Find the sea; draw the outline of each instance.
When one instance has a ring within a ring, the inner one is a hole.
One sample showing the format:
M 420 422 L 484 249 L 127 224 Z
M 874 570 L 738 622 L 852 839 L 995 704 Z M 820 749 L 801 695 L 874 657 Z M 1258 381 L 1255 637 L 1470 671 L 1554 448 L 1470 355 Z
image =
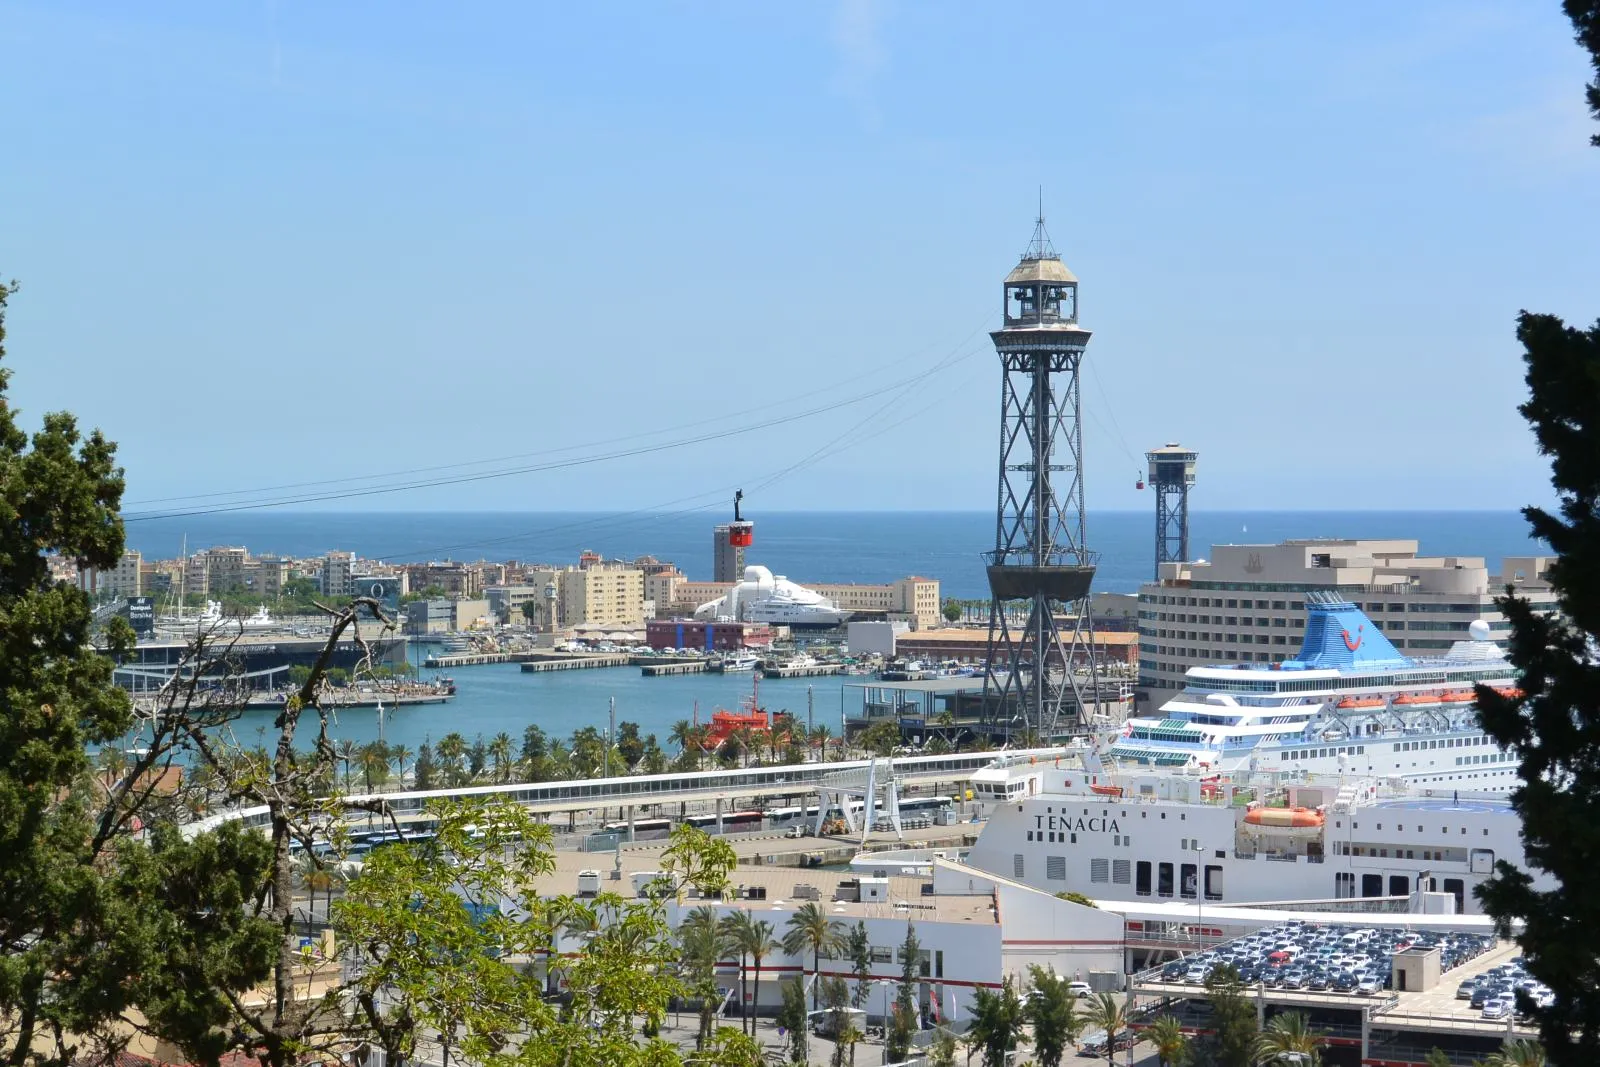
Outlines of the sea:
M 244 545 L 253 553 L 307 557 L 338 549 L 394 563 L 449 559 L 573 563 L 585 549 L 626 561 L 646 554 L 671 561 L 692 578 L 710 577 L 714 518 L 706 513 L 329 513 L 237 512 L 128 522 L 128 546 L 155 560 L 218 545 Z M 564 737 L 582 725 L 604 726 L 614 701 L 617 721 L 632 721 L 664 742 L 673 722 L 737 706 L 755 683 L 751 675 L 697 675 L 643 678 L 636 667 L 525 674 L 512 664 L 454 669 L 459 696 L 448 704 L 389 709 L 381 726 L 386 741 L 412 748 L 452 731 L 488 739 L 502 731 L 519 740 L 525 727 L 537 723 L 551 736 Z M 993 512 L 775 512 L 755 516 L 755 542 L 746 559 L 799 582 L 879 583 L 914 574 L 938 578 L 946 597 L 975 600 L 987 596 L 981 553 L 994 545 Z M 1272 544 L 1289 538 L 1416 538 L 1421 554 L 1485 557 L 1494 571 L 1501 557 L 1546 553 L 1517 512 L 1463 511 L 1195 511 L 1190 514 L 1192 554 L 1204 559 L 1215 544 Z M 1153 575 L 1154 514 L 1147 512 L 1095 512 L 1087 516 L 1088 543 L 1099 555 L 1096 590 L 1130 593 Z M 837 731 L 841 712 L 860 704 L 860 678 L 760 680 L 759 700 L 769 709 L 806 713 Z M 334 735 L 362 743 L 379 738 L 378 715 L 367 708 L 342 714 Z M 236 730 L 247 744 L 270 727 L 270 712 L 250 712 Z

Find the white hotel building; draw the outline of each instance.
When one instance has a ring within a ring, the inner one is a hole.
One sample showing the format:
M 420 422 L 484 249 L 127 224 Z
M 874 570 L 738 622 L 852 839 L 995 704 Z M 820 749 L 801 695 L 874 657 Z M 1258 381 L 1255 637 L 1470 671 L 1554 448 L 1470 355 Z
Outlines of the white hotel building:
M 1506 557 L 1499 574 L 1491 574 L 1482 557 L 1418 557 L 1416 540 L 1305 539 L 1270 545 L 1214 545 L 1211 560 L 1161 564 L 1159 581 L 1143 584 L 1138 594 L 1139 690 L 1143 708 L 1154 711 L 1183 688 L 1185 672 L 1192 667 L 1233 662 L 1277 662 L 1293 657 L 1300 648 L 1305 626 L 1304 593 L 1319 590 L 1335 591 L 1362 609 L 1401 653 L 1436 657 L 1467 636 L 1468 625 L 1477 618 L 1487 621 L 1499 644 L 1509 626 L 1493 601 L 1510 583 L 1542 610 L 1554 610 L 1554 597 L 1543 577 L 1552 557 Z

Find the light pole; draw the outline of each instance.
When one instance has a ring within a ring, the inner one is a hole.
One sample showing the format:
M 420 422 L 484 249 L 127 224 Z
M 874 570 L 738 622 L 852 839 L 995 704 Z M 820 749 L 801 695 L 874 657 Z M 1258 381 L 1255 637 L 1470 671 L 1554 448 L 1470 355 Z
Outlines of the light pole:
M 1203 855 L 1204 851 L 1202 844 L 1195 839 L 1192 843 L 1192 848 L 1196 855 L 1197 925 L 1197 936 L 1203 937 L 1203 905 L 1205 894 L 1205 885 Z

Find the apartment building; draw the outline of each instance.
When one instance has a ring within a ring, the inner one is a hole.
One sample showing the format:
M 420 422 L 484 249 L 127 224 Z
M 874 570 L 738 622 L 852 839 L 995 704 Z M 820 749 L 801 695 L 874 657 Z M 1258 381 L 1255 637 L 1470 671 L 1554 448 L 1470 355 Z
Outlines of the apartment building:
M 98 573 L 97 590 L 114 596 L 140 596 L 144 594 L 142 553 L 135 550 L 127 550 L 112 569 Z
M 1148 710 L 1158 707 L 1183 688 L 1185 671 L 1195 666 L 1236 662 L 1279 662 L 1297 655 L 1305 628 L 1304 594 L 1311 591 L 1334 591 L 1362 608 L 1395 647 L 1405 654 L 1423 658 L 1442 655 L 1455 641 L 1467 639 L 1470 622 L 1483 618 L 1502 645 L 1509 624 L 1493 602 L 1509 583 L 1541 610 L 1554 610 L 1554 596 L 1544 579 L 1551 557 L 1507 557 L 1494 575 L 1481 557 L 1419 557 L 1417 540 L 1359 540 L 1305 539 L 1270 545 L 1215 545 L 1210 560 L 1161 564 L 1159 580 L 1141 585 L 1138 597 L 1140 699 Z
M 207 550 L 205 554 L 208 588 L 211 592 L 244 588 L 246 584 L 246 566 L 249 560 L 247 548 L 240 546 L 217 546 Z
M 353 583 L 354 554 L 350 552 L 330 552 L 323 556 L 319 580 L 319 589 L 325 597 L 347 597 L 353 595 L 354 590 Z
M 563 571 L 559 587 L 562 625 L 568 627 L 591 624 L 622 629 L 643 627 L 645 619 L 645 592 L 643 571 L 631 567 L 610 565 L 591 565 L 586 568 Z
M 477 565 L 446 561 L 417 564 L 407 564 L 404 568 L 410 590 L 419 592 L 430 589 L 441 589 L 447 596 L 470 598 L 478 598 L 484 587 L 482 568 Z

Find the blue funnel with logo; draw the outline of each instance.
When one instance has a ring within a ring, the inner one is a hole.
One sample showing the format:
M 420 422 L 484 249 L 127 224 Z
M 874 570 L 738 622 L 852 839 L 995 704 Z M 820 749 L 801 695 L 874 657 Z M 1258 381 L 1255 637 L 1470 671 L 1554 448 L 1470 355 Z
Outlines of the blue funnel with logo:
M 1398 652 L 1385 636 L 1359 608 L 1332 593 L 1314 592 L 1307 595 L 1307 616 L 1304 642 L 1295 662 L 1307 669 L 1394 668 L 1410 665 L 1410 661 Z

